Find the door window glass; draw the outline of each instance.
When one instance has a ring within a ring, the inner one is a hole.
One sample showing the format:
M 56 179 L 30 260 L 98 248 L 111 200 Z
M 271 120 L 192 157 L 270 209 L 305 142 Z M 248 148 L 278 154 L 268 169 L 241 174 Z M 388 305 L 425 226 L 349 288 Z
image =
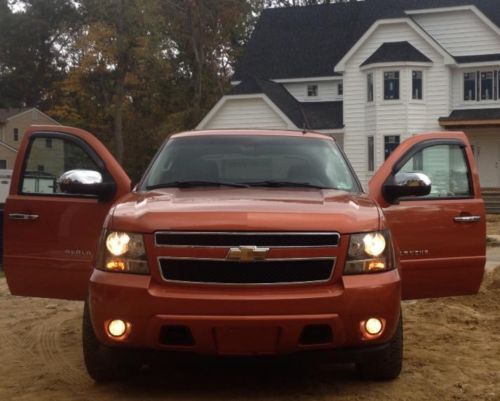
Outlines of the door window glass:
M 455 145 L 436 145 L 422 149 L 411 157 L 399 171 L 396 176 L 401 173 L 415 172 L 419 172 L 423 173 L 429 177 L 432 183 L 431 192 L 427 197 L 436 198 L 464 197 L 471 196 L 472 191 L 470 187 L 469 172 L 468 167 L 463 149 L 459 146 Z
M 57 180 L 64 172 L 75 169 L 83 169 L 100 171 L 96 164 L 88 154 L 78 145 L 71 141 L 59 138 L 38 137 L 32 140 L 22 176 L 22 193 L 33 194 L 62 194 L 57 185 Z M 50 138 L 50 146 L 48 146 L 48 142 Z

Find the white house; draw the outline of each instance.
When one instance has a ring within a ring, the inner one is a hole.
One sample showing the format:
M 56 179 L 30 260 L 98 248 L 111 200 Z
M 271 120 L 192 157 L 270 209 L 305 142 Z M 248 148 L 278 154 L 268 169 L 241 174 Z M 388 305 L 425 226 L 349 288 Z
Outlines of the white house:
M 267 128 L 310 129 L 331 134 L 339 140 L 364 185 L 392 150 L 405 138 L 418 133 L 435 130 L 464 130 L 473 145 L 479 169 L 482 187 L 500 187 L 500 4 L 497 0 L 366 0 L 365 1 L 316 6 L 269 9 L 263 12 L 243 56 L 236 67 L 232 90 L 219 101 L 200 123 L 198 128 Z

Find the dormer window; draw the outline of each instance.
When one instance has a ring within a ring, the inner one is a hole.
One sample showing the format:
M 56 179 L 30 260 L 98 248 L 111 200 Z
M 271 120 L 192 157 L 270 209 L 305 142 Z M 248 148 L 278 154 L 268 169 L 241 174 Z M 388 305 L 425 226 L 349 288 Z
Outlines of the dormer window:
M 339 83 L 337 89 L 338 87 L 338 96 L 343 96 L 343 83 Z
M 307 96 L 310 97 L 317 97 L 318 95 L 318 85 L 307 85 Z
M 400 98 L 399 91 L 400 84 L 399 83 L 399 78 L 400 74 L 399 71 L 390 71 L 384 73 L 384 100 L 397 100 Z
M 464 73 L 464 100 L 467 101 L 472 101 L 476 100 L 476 73 Z
M 494 76 L 493 72 L 489 71 L 487 72 L 481 72 L 480 76 L 481 78 L 481 100 L 492 100 L 493 98 L 493 88 Z
M 412 99 L 415 100 L 422 100 L 423 98 L 423 72 L 414 70 L 413 72 L 412 70 Z

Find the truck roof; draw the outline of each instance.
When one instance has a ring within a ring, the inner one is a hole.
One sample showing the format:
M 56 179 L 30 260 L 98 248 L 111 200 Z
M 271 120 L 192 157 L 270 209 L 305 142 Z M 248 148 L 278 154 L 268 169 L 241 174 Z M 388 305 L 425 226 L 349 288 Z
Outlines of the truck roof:
M 177 133 L 172 135 L 171 138 L 198 136 L 218 136 L 222 135 L 235 136 L 283 136 L 302 137 L 324 139 L 335 141 L 335 139 L 331 136 L 321 133 L 309 131 L 305 132 L 301 131 L 264 129 L 217 129 L 213 130 L 196 130 Z

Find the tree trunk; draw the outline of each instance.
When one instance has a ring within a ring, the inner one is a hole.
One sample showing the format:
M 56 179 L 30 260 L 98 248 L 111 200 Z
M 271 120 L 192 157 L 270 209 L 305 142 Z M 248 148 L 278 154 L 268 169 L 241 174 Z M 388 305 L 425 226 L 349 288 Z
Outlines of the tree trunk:
M 120 165 L 123 161 L 124 148 L 123 131 L 123 109 L 125 98 L 125 72 L 118 70 L 117 75 L 115 100 L 114 121 L 114 133 L 115 151 L 115 155 L 117 160 Z
M 116 79 L 114 103 L 114 131 L 115 155 L 117 160 L 120 165 L 123 161 L 124 148 L 123 131 L 123 109 L 125 98 L 125 80 L 127 64 L 127 59 L 124 38 L 124 17 L 123 0 L 117 0 L 117 54 Z

